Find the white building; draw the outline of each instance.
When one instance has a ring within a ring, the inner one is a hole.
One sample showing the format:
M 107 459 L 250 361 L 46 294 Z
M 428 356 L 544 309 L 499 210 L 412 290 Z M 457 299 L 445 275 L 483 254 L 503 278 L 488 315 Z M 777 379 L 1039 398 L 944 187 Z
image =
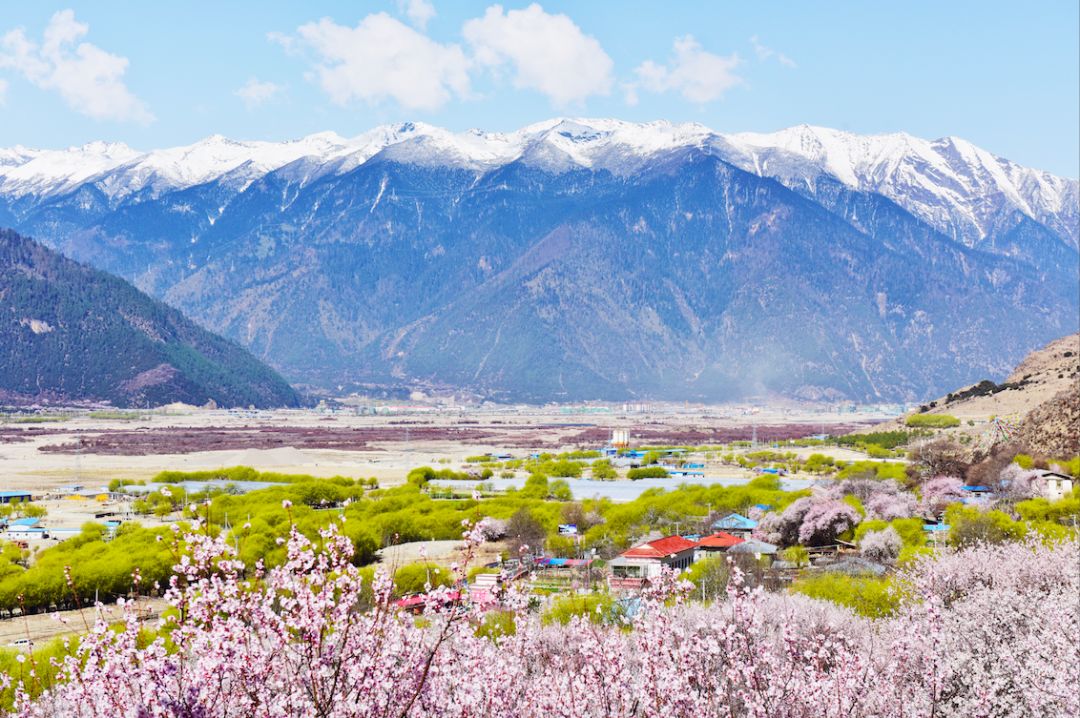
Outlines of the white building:
M 1068 475 L 1056 472 L 1044 470 L 1041 475 L 1046 484 L 1045 497 L 1050 501 L 1057 501 L 1069 495 L 1073 491 L 1074 485 L 1073 479 Z

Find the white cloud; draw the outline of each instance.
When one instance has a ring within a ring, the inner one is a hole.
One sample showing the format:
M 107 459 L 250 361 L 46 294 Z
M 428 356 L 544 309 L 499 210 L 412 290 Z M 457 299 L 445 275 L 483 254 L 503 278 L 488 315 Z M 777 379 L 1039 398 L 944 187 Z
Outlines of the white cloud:
M 267 33 L 267 40 L 280 46 L 285 50 L 286 54 L 293 55 L 298 53 L 297 41 L 295 37 L 278 31 L 272 31 Z
M 689 101 L 702 104 L 721 98 L 725 92 L 743 82 L 735 71 L 742 61 L 737 54 L 722 56 L 705 51 L 691 35 L 675 39 L 673 55 L 668 65 L 661 65 L 650 60 L 643 63 L 636 68 L 637 83 L 627 89 L 626 98 L 628 103 L 636 105 L 638 86 L 646 90 L 657 93 L 676 91 Z
M 234 94 L 242 99 L 248 109 L 254 109 L 268 102 L 278 96 L 283 89 L 281 86 L 269 81 L 261 81 L 256 78 L 252 77 L 240 88 L 236 90 Z
M 436 11 L 432 3 L 427 0 L 398 0 L 399 11 L 406 15 L 409 19 L 411 23 L 421 31 L 425 30 L 428 22 L 436 15 Z
M 759 37 L 755 35 L 750 37 L 750 42 L 759 60 L 765 61 L 775 56 L 776 60 L 781 64 L 787 67 L 796 68 L 797 64 L 790 58 L 784 54 L 776 51 L 760 42 Z
M 534 89 L 548 96 L 557 107 L 580 102 L 595 94 L 607 94 L 611 90 L 613 62 L 595 38 L 587 35 L 566 15 L 546 13 L 540 5 L 533 4 L 523 10 L 513 10 L 504 13 L 502 6 L 494 5 L 488 8 L 483 16 L 466 22 L 463 28 L 464 36 L 472 48 L 477 62 L 496 71 L 509 62 L 514 68 L 514 85 L 519 88 Z
M 7 81 L 1 78 L 0 79 L 0 106 L 6 105 L 6 93 L 9 85 Z
M 301 26 L 297 31 L 298 40 L 277 35 L 269 38 L 293 52 L 299 46 L 313 52 L 317 59 L 314 69 L 314 77 L 333 102 L 342 106 L 356 100 L 373 104 L 390 98 L 406 109 L 436 110 L 455 96 L 467 96 L 470 90 L 469 61 L 459 46 L 440 44 L 385 13 L 368 15 L 354 28 L 337 24 L 328 18 Z
M 88 26 L 75 20 L 74 11 L 69 9 L 54 13 L 44 32 L 41 44 L 29 40 L 21 28 L 10 31 L 0 39 L 0 68 L 13 69 L 39 88 L 56 91 L 72 109 L 91 118 L 148 123 L 154 119 L 144 104 L 128 89 L 123 80 L 129 62 L 127 58 L 109 53 L 92 44 L 77 41 L 88 33 Z

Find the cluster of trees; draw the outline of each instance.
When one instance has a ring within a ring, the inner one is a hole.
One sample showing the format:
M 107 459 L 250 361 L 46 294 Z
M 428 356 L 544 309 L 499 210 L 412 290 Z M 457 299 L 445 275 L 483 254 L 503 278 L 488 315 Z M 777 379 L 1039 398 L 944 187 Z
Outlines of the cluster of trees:
M 17 555 L 12 544 L 5 544 L 0 559 L 0 613 L 10 616 L 19 610 L 34 613 L 52 609 L 63 610 L 92 604 L 94 600 L 113 601 L 133 590 L 133 574 L 138 570 L 142 578 L 142 591 L 152 591 L 155 584 L 162 586 L 166 584 L 178 557 L 165 539 L 171 537 L 167 528 L 149 529 L 133 523 L 122 525 L 109 541 L 104 526 L 91 523 L 84 526 L 82 534 L 38 553 L 32 563 Z
M 627 478 L 631 480 L 636 480 L 650 478 L 666 478 L 670 475 L 665 468 L 658 466 L 643 466 L 641 467 L 629 469 L 627 473 Z
M 803 459 L 793 451 L 761 450 L 742 454 L 726 453 L 721 455 L 721 460 L 731 465 L 737 465 L 745 469 L 766 468 L 780 469 L 792 473 L 807 473 L 824 477 L 846 478 L 854 475 L 871 474 L 881 478 L 901 478 L 904 474 L 904 464 L 900 462 L 877 461 L 869 460 L 845 461 L 820 453 L 813 453 Z M 874 458 L 892 458 L 902 455 L 902 451 L 882 448 L 875 444 L 864 444 L 857 446 Z
M 41 505 L 19 499 L 15 499 L 11 501 L 0 505 L 0 517 L 5 519 L 25 517 L 26 518 L 40 518 L 47 515 L 47 509 Z
M 108 715 L 119 706 L 138 706 L 145 715 L 195 715 L 208 717 L 315 715 L 342 718 L 376 715 L 433 718 L 456 716 L 639 715 L 816 718 L 820 716 L 1019 716 L 1074 715 L 1080 712 L 1080 662 L 1074 637 L 1080 632 L 1080 577 L 1075 570 L 1080 553 L 1077 543 L 1010 543 L 946 552 L 914 562 L 893 578 L 906 598 L 893 607 L 878 587 L 836 577 L 853 603 L 885 605 L 878 617 L 860 616 L 832 602 L 814 600 L 812 584 L 793 597 L 751 590 L 742 580 L 726 579 L 726 591 L 703 603 L 684 600 L 698 588 L 667 575 L 644 594 L 636 611 L 605 596 L 556 601 L 543 617 L 512 589 L 494 603 L 454 606 L 450 588 L 435 588 L 427 597 L 424 621 L 392 609 L 393 585 L 378 573 L 369 581 L 351 562 L 354 550 L 338 532 L 328 529 L 313 542 L 297 531 L 289 535 L 288 560 L 257 583 L 247 583 L 229 542 L 200 534 L 189 537 L 190 560 L 166 598 L 174 607 L 157 636 L 145 634 L 133 619 L 115 631 L 95 630 L 59 661 L 58 681 L 41 664 L 42 685 L 32 678 L 14 694 L 15 712 L 22 718 Z
M 914 428 L 935 429 L 953 428 L 960 425 L 960 420 L 955 416 L 944 414 L 915 414 L 908 417 L 905 421 L 906 426 Z
M 523 488 L 484 498 L 437 499 L 427 491 L 428 482 L 450 471 L 423 467 L 412 471 L 405 486 L 372 490 L 366 481 L 343 478 L 321 479 L 303 475 L 261 474 L 245 467 L 209 472 L 164 472 L 153 480 L 169 485 L 140 499 L 140 509 L 175 519 L 186 526 L 197 520 L 212 534 L 224 536 L 250 570 L 260 561 L 271 567 L 286 561 L 286 548 L 281 544 L 293 527 L 312 538 L 333 521 L 351 541 L 354 565 L 363 566 L 375 561 L 378 548 L 415 541 L 457 539 L 463 522 L 487 519 L 505 524 L 498 536 L 538 549 L 546 545 L 555 554 L 574 555 L 577 551 L 594 549 L 608 559 L 650 531 L 706 530 L 711 520 L 728 511 L 743 511 L 761 502 L 782 508 L 807 492 L 783 492 L 775 478 L 758 479 L 740 487 L 684 486 L 670 491 L 650 490 L 633 502 L 615 503 L 607 499 L 574 501 L 566 482 L 534 473 Z M 173 563 L 167 528 L 146 528 L 133 521 L 124 524 L 111 536 L 101 524 L 87 523 L 81 535 L 39 552 L 30 569 L 20 560 L 0 562 L 0 612 L 38 612 L 71 607 L 98 598 L 109 602 L 133 592 L 156 593 L 155 585 L 164 582 Z M 279 481 L 280 485 L 244 494 L 220 491 L 188 496 L 178 484 L 186 480 L 224 479 L 231 481 Z M 567 523 L 576 524 L 581 534 L 579 543 L 558 535 L 558 526 Z M 132 571 L 139 567 L 144 579 L 139 587 L 133 586 Z M 73 568 L 70 583 L 63 572 L 68 565 Z
M 466 457 L 466 463 L 478 465 L 488 477 L 493 476 L 496 471 L 522 471 L 532 474 L 540 473 L 550 477 L 571 478 L 579 478 L 601 456 L 601 452 L 590 450 L 578 450 L 556 454 L 547 452 L 525 459 L 509 459 L 501 462 L 490 455 L 479 455 Z
M 961 477 L 968 468 L 950 449 L 929 444 L 915 449 L 910 473 L 892 461 L 847 465 L 836 476 L 851 475 L 817 491 L 786 492 L 775 477 L 763 477 L 736 487 L 685 485 L 672 490 L 648 490 L 632 502 L 618 503 L 603 499 L 574 501 L 566 481 L 535 472 L 521 489 L 481 498 L 438 499 L 428 488 L 433 479 L 459 477 L 455 471 L 422 467 L 411 472 L 407 484 L 389 489 L 372 489 L 372 481 L 261 473 L 245 467 L 206 472 L 164 472 L 154 479 L 170 487 L 140 499 L 139 509 L 185 522 L 200 520 L 211 533 L 226 535 L 247 567 L 279 565 L 287 559 L 283 542 L 292 526 L 311 537 L 334 521 L 351 542 L 357 567 L 374 562 L 377 549 L 396 543 L 459 537 L 461 522 L 489 518 L 514 545 L 545 546 L 554 554 L 569 555 L 594 549 L 601 558 L 610 558 L 647 533 L 707 532 L 713 520 L 733 510 L 760 518 L 759 537 L 786 547 L 823 545 L 842 540 L 861 546 L 866 556 L 887 564 L 905 565 L 927 551 L 922 517 L 942 515 L 952 529 L 944 541 L 957 548 L 978 541 L 1012 540 L 1019 536 L 1062 537 L 1080 514 L 1080 497 L 1076 493 L 1054 503 L 1038 497 L 1024 454 L 998 471 L 1010 488 L 991 510 L 955 506 L 965 495 Z M 81 536 L 40 552 L 31 567 L 8 548 L 0 558 L 0 612 L 41 611 L 70 606 L 95 596 L 111 601 L 132 591 L 131 570 L 141 568 L 144 579 L 139 591 L 150 592 L 167 574 L 172 560 L 161 529 L 150 529 L 127 523 L 112 537 L 99 525 L 88 525 Z M 178 484 L 185 480 L 274 481 L 282 485 L 244 494 L 222 491 L 189 497 Z M 580 537 L 574 540 L 558 536 L 559 524 L 577 524 Z M 64 576 L 64 567 L 73 566 L 72 587 Z M 12 505 L 10 511 L 32 511 L 31 505 Z M 1080 460 L 1063 464 L 1080 469 Z M 763 516 L 757 505 L 771 507 Z

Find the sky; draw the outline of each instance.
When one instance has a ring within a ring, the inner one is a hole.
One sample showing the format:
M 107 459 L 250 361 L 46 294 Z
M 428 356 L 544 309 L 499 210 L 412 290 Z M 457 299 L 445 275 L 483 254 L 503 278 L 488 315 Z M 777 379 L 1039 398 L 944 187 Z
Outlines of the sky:
M 5 0 L 0 7 L 0 146 L 65 147 L 97 140 L 122 141 L 140 150 L 188 144 L 215 133 L 238 139 L 285 140 L 327 130 L 349 137 L 381 124 L 412 120 L 460 130 L 506 131 L 556 116 L 700 122 L 720 132 L 769 131 L 804 123 L 864 133 L 903 131 L 929 139 L 954 134 L 1022 164 L 1076 178 L 1080 173 L 1080 2 L 1048 0 L 1032 3 L 957 0 L 953 2 L 651 2 L 624 0 L 495 4 L 462 0 L 389 0 L 385 2 L 125 2 L 105 0 L 59 4 Z

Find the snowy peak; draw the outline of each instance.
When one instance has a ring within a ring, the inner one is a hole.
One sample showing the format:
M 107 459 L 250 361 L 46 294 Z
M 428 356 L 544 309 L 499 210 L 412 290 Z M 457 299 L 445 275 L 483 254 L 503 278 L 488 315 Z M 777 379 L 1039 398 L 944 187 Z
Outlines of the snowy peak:
M 71 190 L 93 177 L 137 156 L 137 152 L 123 143 L 110 143 L 95 141 L 79 147 L 73 147 L 63 150 L 36 150 L 17 146 L 11 149 L 0 149 L 0 192 L 17 196 L 57 194 Z
M 1077 181 L 1020 166 L 956 137 L 926 140 L 901 132 L 866 136 L 805 124 L 770 133 L 719 134 L 697 123 L 676 124 L 664 121 L 634 123 L 611 119 L 555 118 L 504 134 L 472 130 L 457 133 L 415 121 L 382 126 L 348 139 L 327 131 L 287 142 L 236 141 L 217 134 L 186 146 L 140 153 L 122 144 L 97 142 L 65 150 L 0 149 L 0 198 L 47 197 L 64 194 L 91 182 L 115 202 L 147 190 L 153 195 L 227 178 L 239 192 L 257 178 L 296 163 L 303 166 L 285 171 L 285 180 L 304 182 L 327 173 L 342 174 L 376 158 L 423 166 L 453 166 L 482 173 L 517 160 L 555 173 L 581 168 L 628 176 L 646 169 L 662 155 L 694 147 L 752 173 L 773 178 L 798 191 L 814 195 L 821 181 L 831 179 L 859 191 L 882 194 L 946 234 L 974 246 L 1015 213 L 1026 215 L 1078 245 Z
M 147 152 L 113 169 L 106 175 L 98 178 L 108 194 L 114 197 L 127 195 L 148 188 L 156 192 L 189 187 L 205 183 L 236 172 L 239 168 L 244 167 L 248 176 L 253 179 L 304 157 L 314 157 L 323 162 L 354 149 L 350 143 L 333 133 L 320 133 L 297 140 L 284 142 L 238 141 L 219 135 L 213 135 L 189 146 Z
M 956 136 L 929 141 L 902 132 L 876 135 L 859 135 L 837 130 L 803 125 L 768 134 L 742 133 L 728 136 L 735 153 L 725 158 L 742 168 L 777 179 L 793 187 L 812 191 L 821 177 L 830 176 L 859 191 L 879 193 L 891 199 L 945 233 L 970 245 L 988 236 L 1003 212 L 1020 212 L 1072 238 L 1075 247 L 1077 239 L 1077 181 L 1026 168 L 999 157 Z

